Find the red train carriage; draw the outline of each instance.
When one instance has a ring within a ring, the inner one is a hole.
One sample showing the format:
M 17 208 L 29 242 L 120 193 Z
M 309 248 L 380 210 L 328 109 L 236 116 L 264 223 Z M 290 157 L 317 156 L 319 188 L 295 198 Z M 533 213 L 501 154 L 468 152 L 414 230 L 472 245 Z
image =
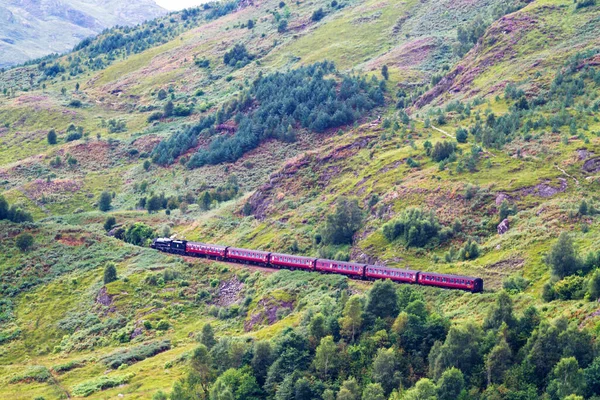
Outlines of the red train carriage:
M 314 270 L 316 258 L 312 258 L 308 257 L 291 255 L 279 253 L 271 253 L 270 260 L 271 265 L 278 267 L 288 268 L 295 269 Z
M 458 289 L 467 290 L 476 293 L 483 291 L 483 280 L 479 278 L 464 276 L 451 275 L 423 272 L 419 272 L 418 284 L 424 285 L 440 287 L 452 289 Z
M 232 260 L 242 261 L 247 262 L 253 263 L 268 264 L 270 252 L 256 250 L 237 248 L 228 247 L 226 253 L 228 258 Z
M 227 246 L 222 246 L 218 245 L 201 243 L 197 242 L 187 242 L 186 251 L 189 255 L 196 256 L 214 257 L 217 258 L 222 259 L 226 257 Z
M 367 265 L 365 268 L 365 277 L 368 279 L 389 279 L 393 281 L 399 282 L 410 283 L 417 283 L 419 271 L 413 270 L 407 270 L 391 268 L 380 266 Z
M 361 264 L 357 263 L 336 261 L 334 260 L 317 259 L 315 269 L 317 271 L 331 273 L 336 273 L 356 277 L 364 277 L 364 272 L 365 264 Z

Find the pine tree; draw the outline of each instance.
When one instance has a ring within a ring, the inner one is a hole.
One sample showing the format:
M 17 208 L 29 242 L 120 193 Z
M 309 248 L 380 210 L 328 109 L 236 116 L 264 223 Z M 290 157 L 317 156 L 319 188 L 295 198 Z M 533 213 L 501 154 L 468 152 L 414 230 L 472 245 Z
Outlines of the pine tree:
M 117 272 L 114 263 L 109 263 L 105 266 L 104 273 L 104 284 L 107 284 L 113 282 L 117 280 Z

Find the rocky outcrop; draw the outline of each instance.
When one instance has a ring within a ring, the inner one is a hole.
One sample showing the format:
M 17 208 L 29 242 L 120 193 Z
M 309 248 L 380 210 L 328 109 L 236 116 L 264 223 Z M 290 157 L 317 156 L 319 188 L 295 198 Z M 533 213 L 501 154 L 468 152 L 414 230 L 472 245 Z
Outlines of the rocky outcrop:
M 498 234 L 501 235 L 505 234 L 510 228 L 509 222 L 508 219 L 505 219 L 498 225 L 497 230 Z

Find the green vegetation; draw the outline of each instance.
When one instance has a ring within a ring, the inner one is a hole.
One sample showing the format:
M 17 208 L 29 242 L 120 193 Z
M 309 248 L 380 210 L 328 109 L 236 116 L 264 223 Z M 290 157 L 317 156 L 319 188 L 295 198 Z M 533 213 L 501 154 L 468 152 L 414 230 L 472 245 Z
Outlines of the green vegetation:
M 27 233 L 23 233 L 18 236 L 17 237 L 15 243 L 17 247 L 21 252 L 25 252 L 31 248 L 34 243 L 34 238 L 31 234 Z
M 100 360 L 108 367 L 112 369 L 116 369 L 123 365 L 130 365 L 136 362 L 138 362 L 170 349 L 171 345 L 169 341 L 155 342 L 144 344 L 125 350 L 121 350 L 109 354 Z
M 104 276 L 103 280 L 105 285 L 109 283 L 113 282 L 117 280 L 117 272 L 114 263 L 108 263 L 105 267 L 104 272 Z

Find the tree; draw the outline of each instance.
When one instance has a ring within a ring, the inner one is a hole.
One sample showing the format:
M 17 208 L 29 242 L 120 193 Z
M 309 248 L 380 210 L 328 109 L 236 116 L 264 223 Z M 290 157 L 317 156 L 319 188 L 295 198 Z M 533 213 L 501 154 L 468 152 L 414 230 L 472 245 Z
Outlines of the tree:
M 351 377 L 343 382 L 337 395 L 336 400 L 360 400 L 361 396 L 360 388 L 355 378 Z
M 214 335 L 214 331 L 210 323 L 206 323 L 203 327 L 201 333 L 201 339 L 200 341 L 209 351 L 217 342 Z
M 318 342 L 326 335 L 325 318 L 322 313 L 317 313 L 311 320 L 309 326 L 309 332 L 311 337 L 317 342 Z
M 583 394 L 584 382 L 584 376 L 582 371 L 579 367 L 577 360 L 573 357 L 561 359 L 552 371 L 551 378 L 552 378 L 548 386 L 547 392 L 554 396 L 552 398 L 561 399 L 573 394 L 578 395 Z
M 600 270 L 596 270 L 592 275 L 589 281 L 588 291 L 590 298 L 596 300 L 600 298 Z
M 117 280 L 117 273 L 116 268 L 114 263 L 110 262 L 106 264 L 104 271 L 104 284 L 108 284 Z
M 34 242 L 34 238 L 31 234 L 27 233 L 23 233 L 19 235 L 18 235 L 16 239 L 16 245 L 18 249 L 22 252 L 25 252 L 31 248 Z
M 385 394 L 383 389 L 381 385 L 377 383 L 370 383 L 364 388 L 362 396 L 362 400 L 386 400 Z
M 470 323 L 462 325 L 454 326 L 450 329 L 443 345 L 438 342 L 432 347 L 429 356 L 429 363 L 432 377 L 437 380 L 446 369 L 453 367 L 460 369 L 465 375 L 468 378 L 473 371 L 482 365 L 483 361 L 481 352 L 481 348 L 483 337 L 483 333 L 480 327 Z
M 163 100 L 166 99 L 167 95 L 167 92 L 163 89 L 161 88 L 158 92 L 157 97 L 159 100 Z
M 165 117 L 169 117 L 173 115 L 174 107 L 174 105 L 172 101 L 168 101 L 165 105 L 163 111 L 164 118 Z
M 568 233 L 562 232 L 560 235 L 558 240 L 552 248 L 550 253 L 545 257 L 546 264 L 550 266 L 552 274 L 560 278 L 573 274 L 579 270 L 581 266 L 581 262 L 577 255 L 572 239 Z
M 114 216 L 110 216 L 108 217 L 107 217 L 104 224 L 104 228 L 107 232 L 111 230 L 116 224 L 116 219 Z
M 399 311 L 398 306 L 398 298 L 396 290 L 396 286 L 392 281 L 388 280 L 382 281 L 380 280 L 375 282 L 368 294 L 366 310 L 366 313 L 373 317 L 388 318 L 395 318 L 398 314 Z
M 334 341 L 332 336 L 327 336 L 322 338 L 319 346 L 317 347 L 314 359 L 314 365 L 316 370 L 320 375 L 322 379 L 326 380 L 330 375 L 334 375 L 337 369 L 338 361 L 339 363 L 338 349 Z
M 199 204 L 202 210 L 209 210 L 211 205 L 212 201 L 211 195 L 209 191 L 205 191 L 201 196 L 199 200 Z
M 149 171 L 150 167 L 151 167 L 151 163 L 150 160 L 145 160 L 143 163 L 143 167 L 145 171 Z
M 511 365 L 512 363 L 512 352 L 506 340 L 502 339 L 499 344 L 494 347 L 487 356 L 485 364 L 486 365 L 487 379 L 488 385 L 497 384 L 503 382 L 504 378 L 504 375 Z
M 315 397 L 312 390 L 310 382 L 304 377 L 297 380 L 294 386 L 294 391 L 295 393 L 294 400 L 313 400 Z
M 459 128 L 456 132 L 456 139 L 458 143 L 465 143 L 467 142 L 468 132 L 467 130 L 463 128 Z
M 336 245 L 341 244 L 351 244 L 354 233 L 361 227 L 363 216 L 356 199 L 350 200 L 344 197 L 340 197 L 337 203 L 335 213 L 327 216 L 326 223 L 322 231 L 322 237 L 323 243 Z
M 381 69 L 381 73 L 384 79 L 387 80 L 389 79 L 389 74 L 388 67 L 387 65 L 383 65 Z
M 397 359 L 393 348 L 385 349 L 382 348 L 377 351 L 377 354 L 373 362 L 372 373 L 372 377 L 373 381 L 381 384 L 386 394 L 388 394 L 399 385 L 400 381 L 399 373 L 397 370 Z
M 272 354 L 270 342 L 266 341 L 259 341 L 254 344 L 253 359 L 252 357 L 251 365 L 254 371 L 256 377 L 261 386 L 264 384 L 267 374 L 268 369 L 272 362 Z
M 250 31 L 251 30 L 254 28 L 254 21 L 251 19 L 249 19 L 247 23 L 247 27 Z
M 54 129 L 52 129 L 48 132 L 47 136 L 47 140 L 48 144 L 53 145 L 55 145 L 57 142 L 57 135 Z
M 9 204 L 7 200 L 1 195 L 0 196 L 0 220 L 7 219 L 9 219 Z
M 438 400 L 454 400 L 458 399 L 465 386 L 465 383 L 463 374 L 459 369 L 455 368 L 450 368 L 444 372 L 438 382 L 437 392 L 438 396 Z
M 224 372 L 215 382 L 212 386 L 210 392 L 210 400 L 258 400 L 262 392 L 256 381 L 255 377 L 250 372 L 249 368 L 237 369 L 231 368 Z
M 161 198 L 161 197 L 155 195 L 151 197 L 150 197 L 146 203 L 146 208 L 149 214 L 157 211 L 163 208 L 163 202 Z
M 483 324 L 484 329 L 498 329 L 504 322 L 509 328 L 513 328 L 516 324 L 516 320 L 513 314 L 513 304 L 509 294 L 505 291 L 501 291 L 497 296 L 495 304 L 490 310 Z
M 110 210 L 111 208 L 112 197 L 110 193 L 106 191 L 105 191 L 103 192 L 102 192 L 99 198 L 98 207 L 100 211 L 106 212 Z
M 351 339 L 352 342 L 354 342 L 356 334 L 360 332 L 363 320 L 363 314 L 361 298 L 357 295 L 352 295 L 349 299 L 344 307 L 343 316 L 340 320 L 341 329 L 344 336 Z
M 197 375 L 199 379 L 201 385 L 205 393 L 208 392 L 208 388 L 213 374 L 211 367 L 212 361 L 211 356 L 207 348 L 202 344 L 201 344 L 195 348 L 192 354 L 190 361 L 190 366 Z
M 437 390 L 435 385 L 430 379 L 426 378 L 422 378 L 417 382 L 415 386 L 407 391 L 402 400 L 437 400 L 436 393 L 437 395 Z

